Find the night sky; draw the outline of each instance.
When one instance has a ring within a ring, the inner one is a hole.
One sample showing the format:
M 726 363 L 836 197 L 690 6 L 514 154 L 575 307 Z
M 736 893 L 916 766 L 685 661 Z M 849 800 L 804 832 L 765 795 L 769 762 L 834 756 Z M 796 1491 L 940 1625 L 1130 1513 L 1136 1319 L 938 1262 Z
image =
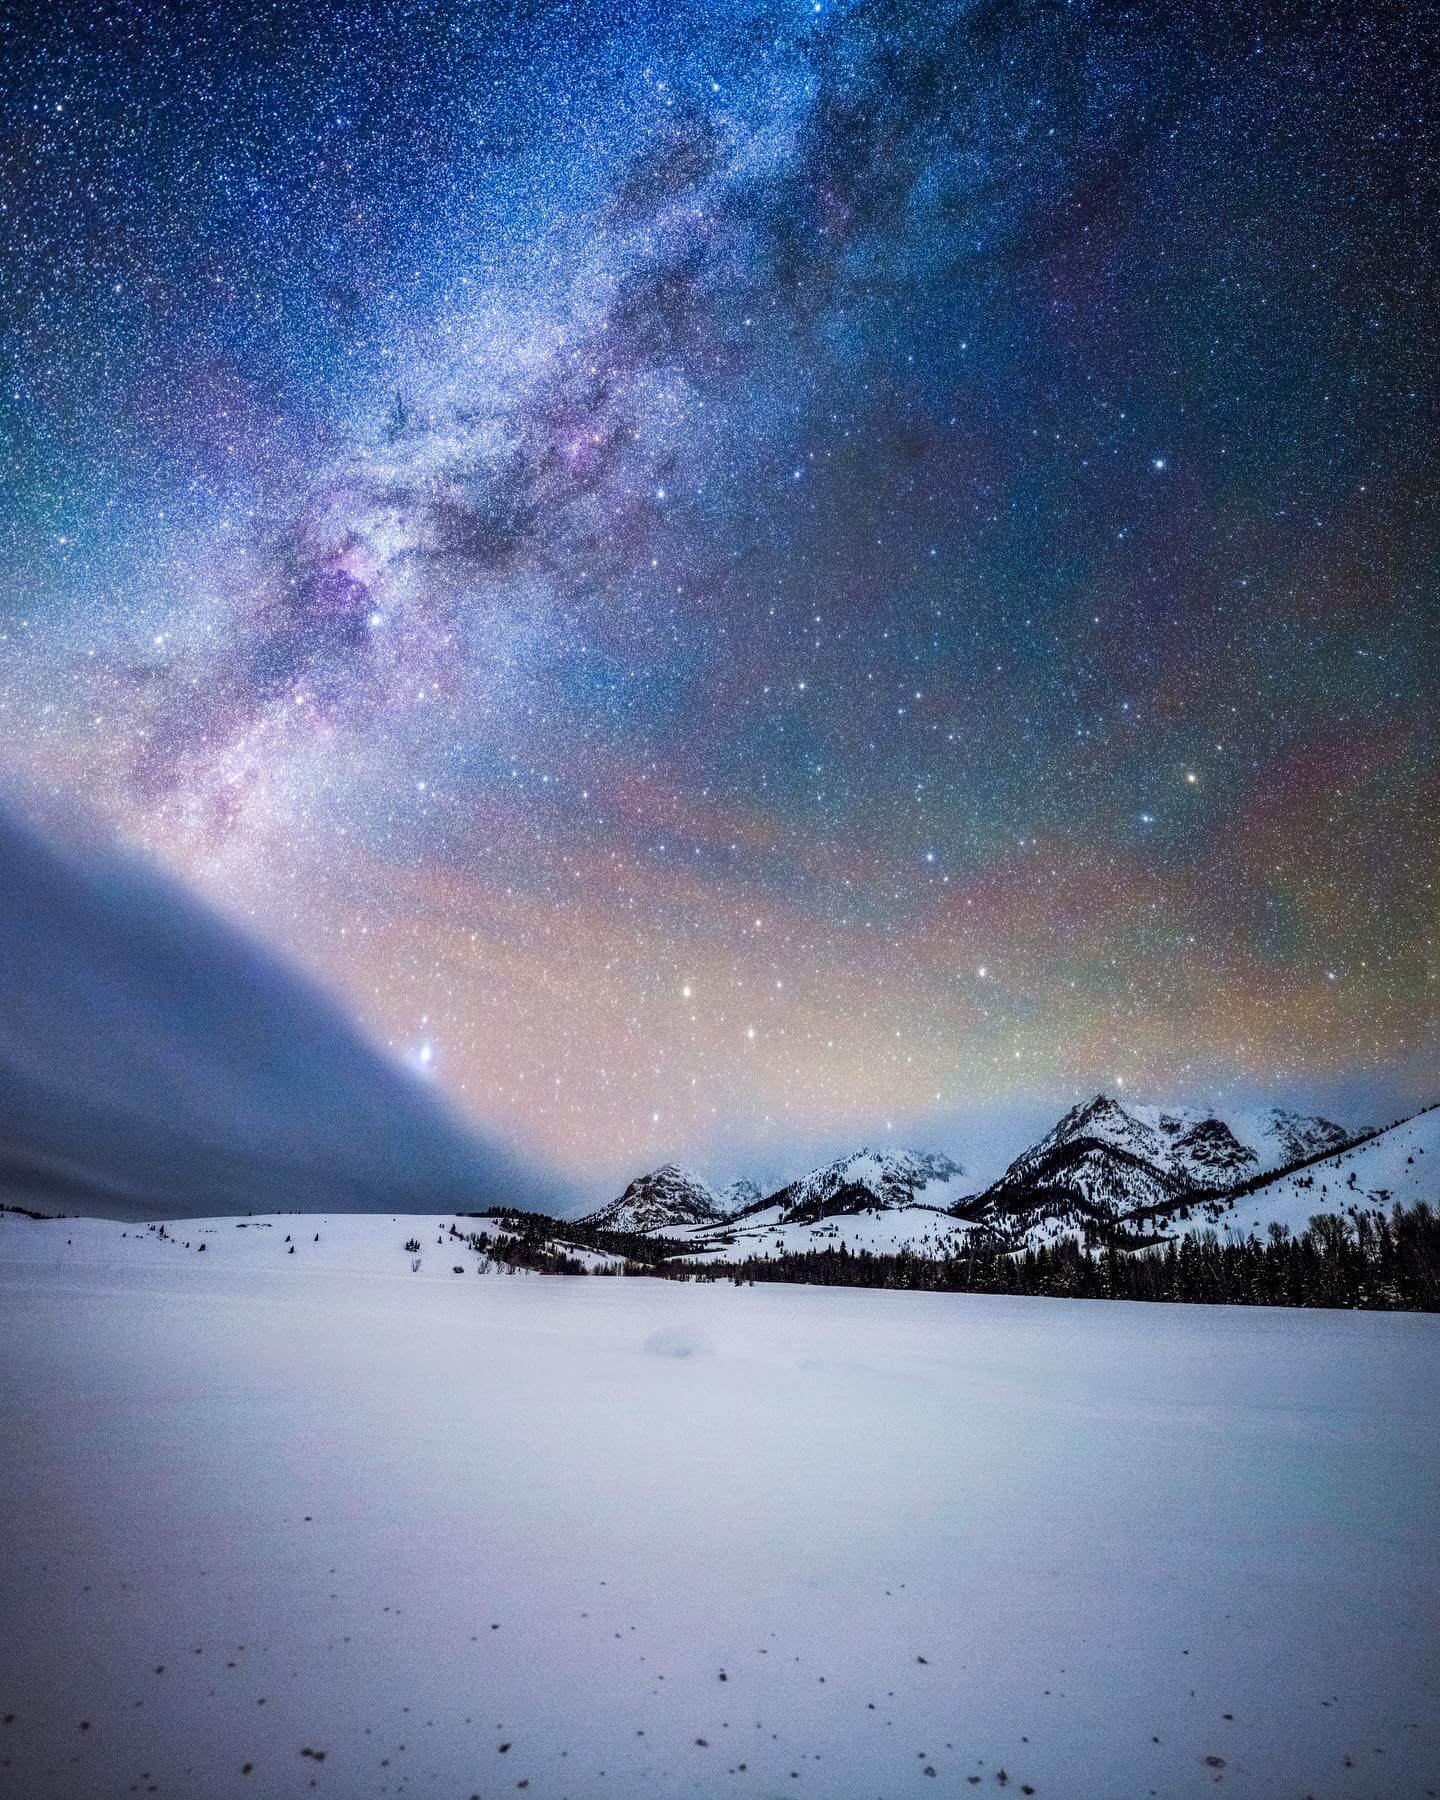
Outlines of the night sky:
M 32 810 L 72 812 L 144 848 L 334 988 L 376 1037 L 431 1074 L 464 1109 L 570 1173 L 629 1173 L 671 1154 L 733 1174 L 875 1136 L 965 1152 L 965 1122 L 988 1109 L 1055 1109 L 1100 1086 L 1142 1099 L 1336 1096 L 1363 1120 L 1436 1097 L 1437 615 L 1440 611 L 1440 187 L 1432 10 L 1213 6 L 443 3 L 30 5 L 8 8 L 0 41 L 0 777 Z

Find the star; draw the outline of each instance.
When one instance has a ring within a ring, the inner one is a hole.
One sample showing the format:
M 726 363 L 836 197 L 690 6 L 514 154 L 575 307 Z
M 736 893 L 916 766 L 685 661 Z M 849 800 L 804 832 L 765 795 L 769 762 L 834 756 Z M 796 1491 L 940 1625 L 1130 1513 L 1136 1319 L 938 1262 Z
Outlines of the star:
M 1003 56 L 984 10 L 833 7 L 794 19 L 731 4 L 574 11 L 565 30 L 529 9 L 488 8 L 481 31 L 433 0 L 386 7 L 275 4 L 258 34 L 239 5 L 219 0 L 148 29 L 143 8 L 112 8 L 96 33 L 73 5 L 16 8 L 0 75 L 23 166 L 0 245 L 7 323 L 0 515 L 0 781 L 29 805 L 115 836 L 236 916 L 465 1114 L 584 1181 L 650 1153 L 769 1165 L 871 1129 L 964 1149 L 964 1108 L 1062 1101 L 1124 1067 L 1160 1094 L 1337 1086 L 1360 1108 L 1395 1117 L 1434 1068 L 1435 733 L 1427 728 L 1440 522 L 1428 199 L 1433 119 L 1417 8 L 1378 9 L 1360 34 L 1279 20 L 1264 50 L 1175 16 L 1086 27 L 1084 64 L 1043 6 L 1008 13 Z

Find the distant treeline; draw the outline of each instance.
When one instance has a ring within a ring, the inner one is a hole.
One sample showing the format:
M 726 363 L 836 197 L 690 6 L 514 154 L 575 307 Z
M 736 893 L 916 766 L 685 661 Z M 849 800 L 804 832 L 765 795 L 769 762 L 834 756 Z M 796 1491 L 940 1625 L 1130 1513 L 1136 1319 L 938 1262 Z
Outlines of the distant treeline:
M 1389 1216 L 1361 1211 L 1352 1217 L 1319 1213 L 1298 1237 L 1275 1227 L 1265 1239 L 1228 1240 L 1209 1230 L 1147 1251 L 1091 1250 L 1075 1238 L 1017 1253 L 979 1242 L 952 1255 L 930 1258 L 903 1253 L 888 1255 L 839 1247 L 798 1254 L 779 1254 L 723 1264 L 672 1262 L 661 1270 L 635 1265 L 633 1272 L 707 1280 L 768 1281 L 923 1290 L 1194 1303 L 1440 1311 L 1440 1217 L 1424 1202 L 1409 1209 L 1397 1205 Z
M 681 1241 L 573 1224 L 536 1213 L 505 1213 L 501 1233 L 474 1232 L 464 1241 L 501 1265 L 557 1274 L 584 1274 L 585 1266 L 571 1251 L 578 1245 L 614 1258 L 616 1266 L 595 1273 L 685 1280 L 759 1282 L 1195 1303 L 1440 1311 L 1440 1215 L 1424 1201 L 1411 1208 L 1316 1215 L 1300 1235 L 1273 1225 L 1265 1238 L 1230 1239 L 1206 1230 L 1139 1251 L 1086 1245 L 1077 1237 L 1016 1253 L 978 1230 L 949 1255 L 881 1254 L 844 1246 L 723 1261 L 688 1261 Z
M 468 1215 L 475 1217 L 495 1217 L 503 1230 L 498 1238 L 483 1231 L 473 1235 L 486 1239 L 493 1257 L 496 1242 L 507 1244 L 507 1254 L 519 1266 L 538 1269 L 547 1258 L 558 1257 L 574 1267 L 552 1271 L 585 1273 L 585 1265 L 567 1254 L 566 1247 L 579 1246 L 627 1263 L 645 1264 L 644 1274 L 658 1273 L 654 1265 L 681 1254 L 689 1247 L 682 1241 L 645 1233 L 613 1230 L 576 1221 L 561 1221 L 548 1214 L 512 1209 L 489 1215 Z

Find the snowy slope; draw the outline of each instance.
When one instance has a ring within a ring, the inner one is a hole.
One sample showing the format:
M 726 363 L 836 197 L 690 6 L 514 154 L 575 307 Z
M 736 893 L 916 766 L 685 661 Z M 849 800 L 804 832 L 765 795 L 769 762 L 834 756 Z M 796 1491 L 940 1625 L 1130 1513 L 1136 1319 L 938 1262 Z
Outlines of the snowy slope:
M 839 1248 L 843 1243 L 852 1253 L 863 1249 L 876 1254 L 940 1255 L 953 1252 L 974 1227 L 940 1208 L 917 1204 L 898 1205 L 831 1213 L 816 1217 L 795 1217 L 785 1206 L 769 1205 L 715 1227 L 702 1225 L 670 1234 L 688 1246 L 684 1254 L 693 1260 L 720 1261 Z
M 1224 1202 L 1220 1212 L 1206 1211 L 1188 1221 L 1190 1231 L 1211 1227 L 1226 1235 L 1264 1235 L 1272 1222 L 1283 1225 L 1294 1235 L 1305 1230 L 1313 1213 L 1381 1210 L 1387 1213 L 1396 1202 L 1410 1208 L 1422 1201 L 1440 1210 L 1440 1110 L 1439 1106 L 1405 1120 L 1352 1147 L 1275 1178 L 1251 1191 Z
M 457 1269 L 468 1275 L 491 1272 L 490 1259 L 467 1243 L 470 1234 L 502 1235 L 506 1228 L 499 1218 L 456 1215 L 294 1213 L 181 1219 L 141 1223 L 74 1217 L 33 1220 L 20 1213 L 0 1211 L 0 1263 L 32 1263 L 56 1269 L 153 1270 L 192 1265 L 204 1270 L 264 1272 L 292 1284 L 312 1274 L 453 1279 Z M 619 1267 L 619 1261 L 557 1236 L 554 1246 L 592 1269 Z M 414 1240 L 420 1244 L 416 1253 L 406 1247 Z
M 373 1219 L 217 1222 L 206 1252 L 120 1238 L 127 1225 L 0 1223 L 0 1518 L 0 1792 L 29 1800 L 111 1800 L 134 1791 L 209 1800 L 393 1800 L 397 1794 L 546 1800 L 997 1795 L 1096 1800 L 1132 1795 L 1422 1796 L 1440 1764 L 1435 1688 L 1440 1322 L 1427 1316 L 1058 1302 L 854 1290 L 449 1274 L 448 1220 Z M 418 1277 L 395 1239 L 412 1228 L 425 1247 Z M 321 1241 L 279 1252 L 296 1225 Z

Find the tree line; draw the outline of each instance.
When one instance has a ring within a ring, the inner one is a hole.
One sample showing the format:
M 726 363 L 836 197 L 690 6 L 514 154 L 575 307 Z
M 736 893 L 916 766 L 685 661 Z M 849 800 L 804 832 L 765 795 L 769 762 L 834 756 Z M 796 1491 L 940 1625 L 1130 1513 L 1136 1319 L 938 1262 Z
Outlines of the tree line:
M 563 1275 L 588 1272 L 573 1250 L 581 1246 L 614 1258 L 614 1266 L 593 1273 L 742 1283 L 762 1282 L 1190 1303 L 1440 1311 L 1440 1215 L 1425 1201 L 1411 1207 L 1316 1214 L 1298 1235 L 1272 1223 L 1265 1237 L 1224 1238 L 1209 1228 L 1145 1249 L 1087 1243 L 1078 1236 L 1016 1251 L 980 1227 L 946 1254 L 881 1253 L 839 1245 L 800 1252 L 775 1252 L 722 1261 L 691 1261 L 681 1241 L 564 1222 L 540 1213 L 506 1212 L 499 1233 L 471 1232 L 469 1246 L 501 1265 Z
M 1390 1213 L 1317 1214 L 1297 1236 L 1273 1224 L 1265 1238 L 1223 1239 L 1210 1229 L 1145 1251 L 1087 1247 L 1076 1237 L 1014 1253 L 978 1234 L 955 1252 L 936 1257 L 851 1250 L 844 1245 L 800 1253 L 779 1253 L 720 1264 L 674 1261 L 661 1268 L 633 1265 L 633 1272 L 701 1280 L 764 1281 L 923 1290 L 1191 1303 L 1440 1311 L 1440 1216 L 1423 1201 L 1409 1209 L 1397 1204 Z

